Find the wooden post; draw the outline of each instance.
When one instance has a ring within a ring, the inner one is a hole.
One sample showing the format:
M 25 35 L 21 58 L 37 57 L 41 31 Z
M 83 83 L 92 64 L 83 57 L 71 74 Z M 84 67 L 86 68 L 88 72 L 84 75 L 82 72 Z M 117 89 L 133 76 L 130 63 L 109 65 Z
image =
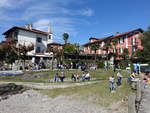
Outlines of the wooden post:
M 137 81 L 137 88 L 136 101 L 139 102 L 140 102 L 141 98 L 141 82 L 139 81 Z
M 128 98 L 128 113 L 136 113 L 135 104 L 135 97 L 136 99 L 135 95 L 130 95 Z

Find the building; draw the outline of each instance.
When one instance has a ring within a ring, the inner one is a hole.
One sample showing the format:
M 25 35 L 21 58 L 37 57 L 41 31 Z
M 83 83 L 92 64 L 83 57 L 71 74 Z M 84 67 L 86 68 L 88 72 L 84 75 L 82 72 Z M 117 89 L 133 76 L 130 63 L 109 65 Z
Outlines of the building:
M 19 45 L 19 44 L 29 46 L 27 45 L 33 44 L 34 46 L 34 50 L 30 52 L 27 53 L 27 55 L 32 61 L 32 63 L 37 63 L 42 60 L 45 59 L 49 58 L 51 54 L 46 52 L 47 48 L 47 44 L 53 42 L 53 35 L 49 24 L 48 28 L 48 32 L 44 32 L 33 28 L 32 24 L 29 24 L 24 27 L 20 27 L 16 26 L 11 28 L 2 34 L 5 35 L 6 41 L 7 43 L 7 41 L 11 41 L 16 40 L 16 46 Z
M 84 53 L 89 54 L 94 54 L 95 52 L 95 51 L 91 50 L 91 45 L 95 43 L 98 43 L 99 44 L 99 48 L 96 52 L 96 55 L 97 54 L 103 56 L 104 56 L 109 53 L 111 52 L 112 53 L 118 53 L 116 54 L 121 55 L 123 54 L 125 49 L 127 49 L 129 53 L 129 57 L 131 57 L 135 51 L 140 50 L 143 48 L 141 44 L 141 39 L 139 37 L 142 35 L 143 31 L 143 30 L 139 28 L 140 29 L 136 29 L 128 32 L 122 33 L 117 33 L 116 35 L 112 36 L 110 36 L 102 38 L 89 38 L 89 42 L 83 45 L 84 51 Z M 106 43 L 110 43 L 111 47 L 111 49 L 110 47 L 107 53 L 107 51 L 103 49 Z M 113 42 L 113 40 L 116 40 L 117 41 L 115 45 Z

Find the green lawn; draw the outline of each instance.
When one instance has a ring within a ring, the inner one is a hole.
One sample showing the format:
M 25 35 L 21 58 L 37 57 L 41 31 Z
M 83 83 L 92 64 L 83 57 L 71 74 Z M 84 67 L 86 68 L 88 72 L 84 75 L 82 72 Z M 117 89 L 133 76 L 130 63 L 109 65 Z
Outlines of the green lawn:
M 112 104 L 113 103 L 120 101 L 126 98 L 132 93 L 134 93 L 134 92 L 126 82 L 126 80 L 123 80 L 123 82 L 122 87 L 117 89 L 115 93 L 110 93 L 108 86 L 108 81 L 106 80 L 102 80 L 100 81 L 98 82 L 100 83 L 96 83 L 89 85 L 77 87 L 65 88 L 63 89 L 61 88 L 49 90 L 39 90 L 43 93 L 53 98 L 58 96 L 60 95 L 69 96 L 73 96 L 73 98 L 77 99 L 84 100 L 94 103 L 104 106 L 108 106 Z M 125 105 L 128 103 L 123 104 Z
M 39 90 L 43 93 L 53 98 L 58 96 L 61 95 L 70 96 L 76 99 L 89 101 L 90 102 L 95 103 L 102 106 L 107 106 L 111 105 L 111 104 L 122 100 L 126 98 L 132 93 L 134 93 L 134 91 L 132 91 L 129 85 L 126 81 L 126 79 L 125 79 L 128 75 L 129 74 L 124 71 L 122 71 L 124 79 L 123 82 L 122 87 L 117 89 L 116 92 L 117 93 L 110 93 L 108 86 L 108 77 L 112 75 L 113 74 L 116 76 L 117 71 L 115 74 L 112 70 L 105 71 L 107 70 L 101 69 L 99 69 L 95 71 L 90 71 L 90 75 L 98 81 L 98 83 L 96 83 L 88 85 L 75 87 L 65 88 L 60 88 L 49 90 Z M 40 77 L 41 78 L 36 78 L 32 80 L 21 80 L 21 76 L 15 76 L 12 78 L 5 79 L 1 79 L 1 81 L 11 81 L 30 82 L 43 82 L 50 79 L 53 79 L 54 74 L 57 72 L 60 74 L 63 71 L 50 71 L 52 72 L 47 72 L 49 73 L 48 76 Z M 80 71 L 76 70 L 69 71 L 67 70 L 63 72 L 66 74 L 66 78 L 70 78 L 72 73 L 77 73 L 80 75 L 84 74 Z M 70 82 L 63 82 L 66 83 L 74 83 L 74 81 Z M 64 84 L 62 83 L 50 83 L 53 84 Z M 32 72 L 32 74 L 36 73 L 38 72 Z M 122 105 L 127 105 L 127 102 L 124 104 Z M 39 73 L 41 73 L 40 71 Z M 46 73 L 45 71 L 44 73 Z M 80 82 L 82 82 L 81 80 Z
M 26 72 L 30 74 L 40 73 L 44 74 L 48 73 L 48 75 L 46 76 L 37 77 L 27 80 L 23 80 L 21 76 L 10 76 L 9 78 L 1 79 L 0 80 L 1 81 L 13 81 L 17 82 L 17 81 L 21 82 L 19 81 L 24 82 L 48 82 L 50 80 L 52 81 L 54 77 L 54 74 L 57 72 L 59 74 L 62 72 L 64 72 L 66 77 L 67 78 L 71 78 L 72 73 L 77 74 L 79 74 L 81 77 L 82 75 L 84 73 L 78 70 L 64 70 L 66 71 L 62 70 L 64 71 L 56 70 L 58 71 L 41 72 Z M 109 79 L 107 78 L 113 74 L 116 75 L 116 73 L 115 73 L 111 70 L 105 71 L 107 70 L 102 69 L 98 69 L 98 70 L 89 71 L 92 78 L 95 78 L 97 80 L 104 80 Z M 125 78 L 127 75 L 127 73 L 123 72 L 122 72 Z M 67 82 L 65 83 L 69 83 L 71 82 Z

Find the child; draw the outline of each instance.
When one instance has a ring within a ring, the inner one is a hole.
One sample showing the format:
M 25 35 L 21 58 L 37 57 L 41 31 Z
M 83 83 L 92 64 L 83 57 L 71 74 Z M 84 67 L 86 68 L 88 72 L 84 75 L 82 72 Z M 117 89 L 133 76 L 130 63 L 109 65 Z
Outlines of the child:
M 59 76 L 57 72 L 54 76 L 54 82 L 58 82 L 59 80 Z
M 113 75 L 109 77 L 109 83 L 110 91 L 113 93 L 115 89 L 114 86 L 114 79 L 115 81 L 114 75 Z

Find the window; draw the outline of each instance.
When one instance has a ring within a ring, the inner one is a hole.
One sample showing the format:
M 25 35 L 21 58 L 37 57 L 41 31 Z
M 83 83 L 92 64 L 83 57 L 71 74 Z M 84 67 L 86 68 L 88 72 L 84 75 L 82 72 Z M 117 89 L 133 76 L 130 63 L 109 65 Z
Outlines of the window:
M 136 49 L 134 46 L 132 49 L 132 53 L 133 53 L 137 50 Z
M 120 48 L 120 52 L 122 55 L 123 51 L 123 48 Z
M 136 38 L 132 38 L 131 41 L 132 45 L 136 45 Z
M 40 43 L 42 42 L 42 38 L 41 37 L 37 37 L 37 42 Z
M 18 31 L 15 31 L 13 35 L 14 35 L 14 38 L 18 38 Z
M 120 39 L 119 37 L 119 43 L 124 43 L 125 37 L 121 37 Z
M 122 36 L 123 44 L 125 40 L 125 35 L 123 38 Z
M 51 40 L 52 38 L 52 36 L 50 34 L 48 38 Z

